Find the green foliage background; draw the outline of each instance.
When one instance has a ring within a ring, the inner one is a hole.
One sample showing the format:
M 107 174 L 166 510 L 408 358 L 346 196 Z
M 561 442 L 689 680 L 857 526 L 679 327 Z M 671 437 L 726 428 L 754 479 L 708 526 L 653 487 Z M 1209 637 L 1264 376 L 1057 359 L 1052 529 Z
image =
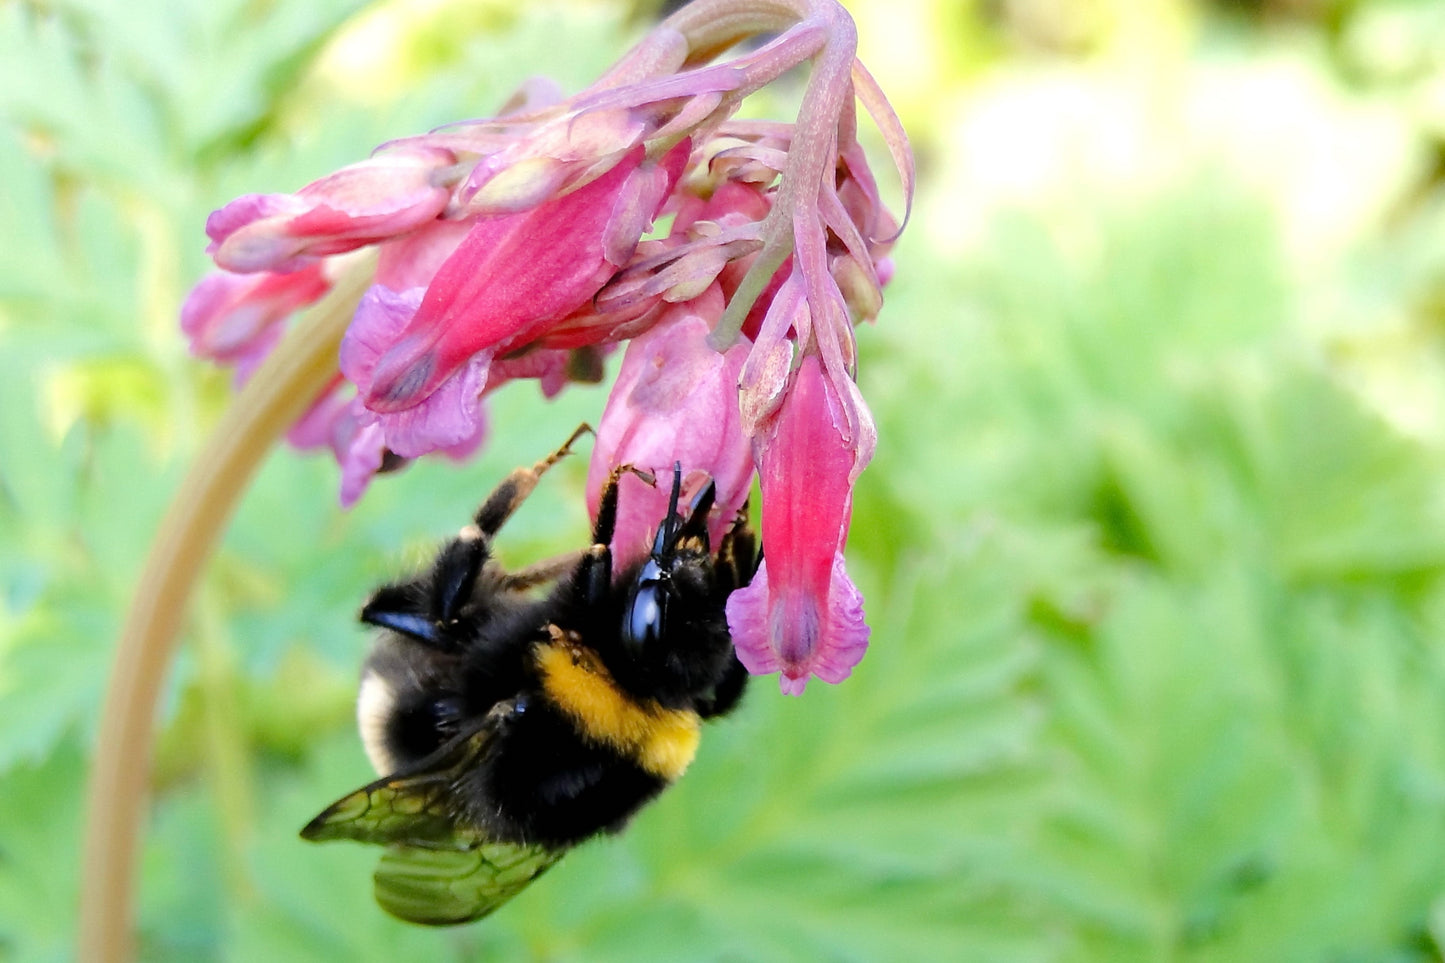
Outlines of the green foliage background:
M 142 956 L 155 960 L 968 960 L 1409 961 L 1439 958 L 1445 939 L 1445 268 L 1445 8 L 1422 2 L 856 1 L 864 57 L 903 114 L 919 155 L 920 193 L 880 324 L 860 333 L 862 384 L 880 422 L 880 452 L 858 488 L 850 564 L 866 593 L 874 645 L 851 680 L 788 700 L 763 680 L 738 715 L 713 728 L 689 777 L 621 837 L 583 847 L 494 919 L 456 932 L 426 932 L 389 920 L 369 900 L 372 851 L 300 843 L 297 828 L 368 773 L 349 717 L 365 637 L 351 619 L 367 589 L 453 529 L 495 479 L 601 411 L 602 390 L 574 390 L 549 405 L 523 385 L 497 399 L 492 443 L 471 466 L 421 465 L 379 483 L 350 514 L 336 508 L 333 465 L 278 451 L 248 496 L 204 582 L 168 692 L 141 897 Z M 292 189 L 390 138 L 488 111 L 529 73 L 549 73 L 576 90 L 641 29 L 609 3 L 127 2 L 14 0 L 0 12 L 0 523 L 0 960 L 63 960 L 72 956 L 82 793 L 112 641 L 165 500 L 229 395 L 225 377 L 188 359 L 174 319 L 187 286 L 204 271 L 203 217 L 238 192 Z M 508 529 L 506 557 L 518 562 L 572 545 L 584 530 L 581 462 L 565 465 Z

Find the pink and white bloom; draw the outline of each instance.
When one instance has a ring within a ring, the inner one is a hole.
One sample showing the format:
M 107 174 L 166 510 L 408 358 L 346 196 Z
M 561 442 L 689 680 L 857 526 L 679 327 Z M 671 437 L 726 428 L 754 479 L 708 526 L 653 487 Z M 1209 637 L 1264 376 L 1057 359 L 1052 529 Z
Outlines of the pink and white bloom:
M 797 693 L 814 676 L 834 683 L 849 674 L 867 643 L 860 599 L 843 562 L 854 482 L 872 454 L 877 432 L 853 380 L 859 363 L 854 327 L 877 317 L 893 267 L 888 253 L 902 226 L 885 207 L 856 132 L 857 103 L 876 121 L 910 201 L 914 171 L 905 134 L 875 81 L 857 60 L 854 24 L 836 0 L 697 0 L 660 24 L 592 86 L 571 97 L 533 82 L 498 114 L 385 144 L 371 156 L 289 194 L 246 194 L 209 219 L 210 252 L 224 272 L 201 282 L 187 302 L 182 324 L 197 352 L 246 372 L 279 343 L 288 315 L 326 293 L 336 260 L 361 247 L 376 247 L 375 269 L 340 348 L 337 379 L 291 433 L 298 446 L 331 448 L 342 468 L 342 501 L 353 502 L 376 474 L 434 452 L 465 458 L 486 435 L 485 396 L 513 381 L 535 379 L 548 398 L 572 380 L 600 381 L 608 354 L 627 346 L 601 421 L 588 481 L 593 512 L 602 478 L 621 462 L 662 474 L 681 461 L 690 491 L 710 478 L 718 485 L 711 534 L 720 539 L 760 474 L 765 563 L 751 586 L 734 594 L 728 610 L 740 656 L 753 672 L 781 672 L 783 691 Z M 629 476 L 623 483 L 614 551 L 621 565 L 640 556 L 666 508 L 666 495 Z M 794 121 L 733 119 L 745 98 L 806 62 L 811 69 L 801 108 Z M 719 63 L 716 56 L 752 36 L 772 37 L 756 49 Z

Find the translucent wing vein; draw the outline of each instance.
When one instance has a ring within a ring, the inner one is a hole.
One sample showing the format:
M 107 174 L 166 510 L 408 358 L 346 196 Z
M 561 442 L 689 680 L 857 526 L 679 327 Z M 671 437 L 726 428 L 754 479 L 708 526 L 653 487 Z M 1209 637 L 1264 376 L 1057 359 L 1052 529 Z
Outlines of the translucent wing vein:
M 443 850 L 396 846 L 383 855 L 374 876 L 375 898 L 382 909 L 403 920 L 426 925 L 452 925 L 481 919 L 509 900 L 560 858 L 563 850 L 550 850 L 538 845 L 484 843 L 471 850 Z

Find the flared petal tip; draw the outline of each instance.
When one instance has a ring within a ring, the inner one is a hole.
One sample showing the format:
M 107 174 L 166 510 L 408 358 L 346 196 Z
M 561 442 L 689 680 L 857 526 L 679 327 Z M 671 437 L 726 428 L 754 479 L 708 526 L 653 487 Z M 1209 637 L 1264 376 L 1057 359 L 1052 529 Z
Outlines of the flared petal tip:
M 847 574 L 842 554 L 835 554 L 827 598 L 821 600 L 800 589 L 770 590 L 766 559 L 749 586 L 732 593 L 726 605 L 727 617 L 739 660 L 752 674 L 780 673 L 780 688 L 785 695 L 801 695 L 812 676 L 833 685 L 849 677 L 866 652 L 870 631 L 864 619 L 862 596 Z

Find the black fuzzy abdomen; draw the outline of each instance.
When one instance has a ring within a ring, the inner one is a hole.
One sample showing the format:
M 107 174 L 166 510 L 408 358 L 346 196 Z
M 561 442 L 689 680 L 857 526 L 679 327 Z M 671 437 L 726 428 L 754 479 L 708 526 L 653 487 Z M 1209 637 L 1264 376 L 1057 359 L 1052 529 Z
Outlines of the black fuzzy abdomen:
M 666 782 L 611 748 L 584 740 L 565 716 L 539 698 L 528 700 L 526 711 L 512 721 L 486 765 L 468 776 L 461 797 L 473 801 L 478 810 L 467 815 L 495 838 L 561 847 L 573 845 L 601 832 L 618 831 L 634 813 L 666 787 Z

